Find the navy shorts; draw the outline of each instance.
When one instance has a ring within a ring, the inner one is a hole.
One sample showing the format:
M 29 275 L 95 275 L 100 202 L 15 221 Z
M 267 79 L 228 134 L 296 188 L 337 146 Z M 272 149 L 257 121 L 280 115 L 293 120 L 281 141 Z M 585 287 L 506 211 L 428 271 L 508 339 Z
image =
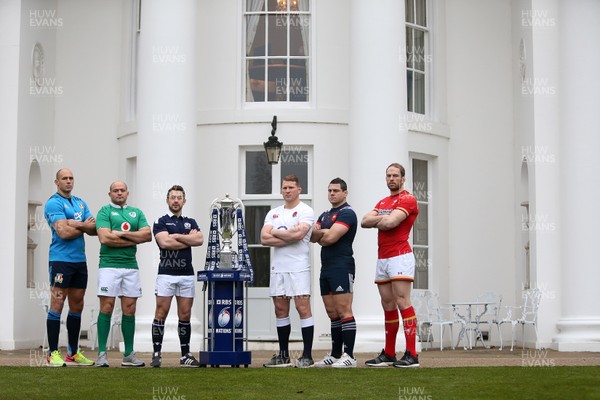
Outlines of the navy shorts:
M 322 296 L 348 293 L 353 293 L 353 287 L 355 275 L 354 272 L 347 269 L 333 268 L 328 269 L 322 267 L 320 277 L 320 288 Z
M 50 286 L 54 286 L 62 288 L 79 288 L 86 289 L 88 279 L 87 262 L 82 262 L 74 263 L 70 262 L 50 261 L 49 266 Z

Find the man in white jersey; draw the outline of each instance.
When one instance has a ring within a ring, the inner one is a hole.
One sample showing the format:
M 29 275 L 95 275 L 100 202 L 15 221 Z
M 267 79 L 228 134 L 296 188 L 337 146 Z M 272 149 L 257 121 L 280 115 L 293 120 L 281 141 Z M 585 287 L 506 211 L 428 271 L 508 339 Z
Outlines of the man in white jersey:
M 279 352 L 269 361 L 265 363 L 263 367 L 292 367 L 289 352 L 289 339 L 291 328 L 289 315 L 290 305 L 290 299 L 294 298 L 295 307 L 300 317 L 303 342 L 303 353 L 296 363 L 296 368 L 308 368 L 314 365 L 311 352 L 314 333 L 314 320 L 311 312 L 310 301 L 311 284 L 309 250 L 311 232 L 314 221 L 314 210 L 299 199 L 301 191 L 297 176 L 289 175 L 283 178 L 281 192 L 284 199 L 284 205 L 271 209 L 265 218 L 264 226 L 261 231 L 261 244 L 274 247 L 270 277 L 270 295 L 273 299 L 274 304 L 279 345 Z

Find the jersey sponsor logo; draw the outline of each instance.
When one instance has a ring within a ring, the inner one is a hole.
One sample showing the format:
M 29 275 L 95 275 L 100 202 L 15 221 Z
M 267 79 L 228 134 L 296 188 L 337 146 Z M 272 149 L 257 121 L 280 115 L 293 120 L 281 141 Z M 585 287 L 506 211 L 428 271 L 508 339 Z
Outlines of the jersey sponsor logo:
M 273 214 L 273 219 L 275 219 L 279 218 L 279 215 L 277 214 Z
M 127 232 L 130 231 L 131 227 L 131 225 L 127 222 L 123 222 L 121 225 L 121 231 Z
M 135 211 L 131 211 L 130 213 L 129 211 L 129 214 L 132 218 L 136 218 L 136 214 L 137 215 Z
M 378 215 L 383 215 L 392 214 L 390 213 L 394 210 L 380 210 L 382 209 L 378 210 Z
M 74 212 L 74 218 L 72 219 L 80 221 L 82 220 L 83 213 L 81 212 Z
M 54 282 L 57 283 L 62 283 L 63 281 L 63 274 L 61 273 L 57 273 L 54 278 Z

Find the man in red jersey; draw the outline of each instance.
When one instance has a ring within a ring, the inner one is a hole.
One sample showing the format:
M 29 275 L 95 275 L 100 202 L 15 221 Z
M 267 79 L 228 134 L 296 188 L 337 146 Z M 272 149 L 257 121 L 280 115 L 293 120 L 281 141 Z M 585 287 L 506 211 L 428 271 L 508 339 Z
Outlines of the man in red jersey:
M 378 258 L 375 279 L 380 295 L 385 318 L 385 347 L 378 357 L 365 362 L 366 366 L 375 367 L 419 367 L 418 356 L 416 352 L 416 334 L 417 322 L 415 312 L 410 300 L 411 285 L 414 280 L 415 259 L 408 241 L 410 231 L 418 214 L 417 202 L 414 196 L 404 189 L 405 177 L 405 170 L 403 166 L 397 163 L 392 163 L 386 170 L 386 182 L 391 194 L 377 203 L 373 210 L 369 212 L 363 217 L 360 225 L 364 228 L 378 228 Z M 406 341 L 406 350 L 403 357 L 398 361 L 395 355 L 395 345 L 397 333 L 399 329 L 399 321 L 398 308 L 402 317 L 403 324 Z

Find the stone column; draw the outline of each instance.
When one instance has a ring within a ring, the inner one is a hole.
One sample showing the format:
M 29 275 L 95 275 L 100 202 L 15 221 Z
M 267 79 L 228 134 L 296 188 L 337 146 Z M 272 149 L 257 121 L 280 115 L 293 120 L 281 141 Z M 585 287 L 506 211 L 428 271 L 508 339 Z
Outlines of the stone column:
M 360 190 L 361 196 L 352 196 L 351 203 L 359 219 L 373 207 L 377 201 L 389 194 L 385 181 L 385 169 L 391 162 L 400 162 L 408 169 L 407 131 L 400 122 L 406 112 L 405 25 L 405 1 L 385 0 L 374 2 L 367 0 L 351 0 L 350 5 L 351 22 L 350 57 L 351 72 L 350 127 L 350 174 L 348 182 L 350 192 Z M 376 229 L 365 230 L 359 227 L 355 243 L 361 243 L 361 251 L 356 253 L 357 276 L 355 286 L 354 314 L 357 320 L 357 351 L 378 351 L 384 346 L 384 318 L 374 277 L 377 256 Z M 398 347 L 402 349 L 404 338 L 401 329 L 398 335 Z
M 596 131 L 600 125 L 600 114 L 598 110 L 597 95 L 600 91 L 600 51 L 597 46 L 586 46 L 590 38 L 600 38 L 600 26 L 594 22 L 600 11 L 600 3 L 593 0 L 578 0 L 559 3 L 559 13 L 561 60 L 560 64 L 561 72 L 560 90 L 561 106 L 560 124 L 561 150 L 561 172 L 555 184 L 561 187 L 561 202 L 562 216 L 560 225 L 562 246 L 561 258 L 562 278 L 562 316 L 557 324 L 560 333 L 555 337 L 553 346 L 562 351 L 600 351 L 600 293 L 597 286 L 600 281 L 600 271 L 597 267 L 595 244 L 600 241 L 600 212 L 595 201 L 600 195 L 600 182 L 597 175 L 600 168 L 598 153 L 600 138 Z
M 142 4 L 139 50 L 138 89 L 138 128 L 137 191 L 138 207 L 143 211 L 151 225 L 159 217 L 167 213 L 166 196 L 167 190 L 174 184 L 183 185 L 188 198 L 194 197 L 195 145 L 195 86 L 196 73 L 195 66 L 196 2 L 192 0 L 175 0 L 167 2 L 160 0 L 144 0 Z M 136 323 L 136 351 L 151 351 L 151 323 L 154 317 L 155 303 L 154 291 L 159 255 L 158 247 L 154 241 L 138 246 L 138 260 L 142 277 L 143 297 L 138 303 Z M 175 351 L 179 349 L 176 305 L 173 301 L 165 329 L 163 351 Z M 202 315 L 197 311 L 193 311 L 192 351 L 199 348 L 201 327 L 196 315 Z M 197 258 L 194 262 L 196 269 L 204 263 Z M 197 301 L 194 309 L 201 307 L 201 302 Z

